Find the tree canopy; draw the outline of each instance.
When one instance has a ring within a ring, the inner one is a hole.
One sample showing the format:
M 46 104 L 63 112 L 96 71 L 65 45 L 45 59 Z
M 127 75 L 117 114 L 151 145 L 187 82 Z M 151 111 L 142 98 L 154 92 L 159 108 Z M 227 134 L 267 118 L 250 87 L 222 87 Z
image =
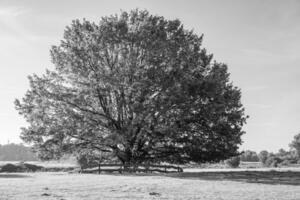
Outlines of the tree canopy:
M 295 135 L 291 143 L 290 144 L 291 149 L 296 151 L 298 158 L 299 160 L 300 158 L 300 133 L 299 133 Z
M 241 161 L 250 162 L 258 162 L 259 160 L 259 158 L 256 152 L 255 151 L 247 150 L 240 155 Z
M 241 91 L 230 82 L 226 64 L 212 61 L 212 55 L 207 53 L 206 49 L 202 47 L 203 35 L 199 36 L 192 31 L 185 29 L 179 20 L 168 20 L 161 16 L 152 15 L 144 10 L 134 10 L 116 15 L 101 18 L 100 23 L 93 23 L 86 20 L 74 20 L 71 25 L 66 28 L 63 39 L 59 45 L 51 47 L 51 56 L 55 69 L 46 71 L 42 76 L 33 75 L 29 77 L 30 87 L 23 99 L 15 101 L 16 109 L 25 117 L 29 124 L 27 128 L 22 128 L 21 138 L 25 141 L 33 144 L 42 158 L 47 159 L 58 158 L 65 153 L 74 153 L 88 150 L 102 153 L 117 158 L 124 163 L 135 163 L 164 161 L 178 163 L 216 161 L 228 158 L 238 154 L 238 146 L 241 142 L 242 126 L 247 121 L 241 101 Z

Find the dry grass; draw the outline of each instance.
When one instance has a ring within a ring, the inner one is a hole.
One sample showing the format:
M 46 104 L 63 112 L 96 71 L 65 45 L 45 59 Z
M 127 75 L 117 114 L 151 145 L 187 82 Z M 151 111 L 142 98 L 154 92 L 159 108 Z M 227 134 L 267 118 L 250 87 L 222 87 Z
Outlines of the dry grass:
M 238 200 L 242 199 L 249 200 L 276 200 L 300 200 L 300 172 L 253 171 L 249 172 L 241 171 L 235 171 L 231 172 L 187 172 L 179 174 L 157 175 L 159 174 L 145 175 L 108 175 L 86 174 L 48 173 L 0 174 L 0 200 L 12 200 L 16 199 L 25 200 L 74 200 L 125 199 L 179 199 Z

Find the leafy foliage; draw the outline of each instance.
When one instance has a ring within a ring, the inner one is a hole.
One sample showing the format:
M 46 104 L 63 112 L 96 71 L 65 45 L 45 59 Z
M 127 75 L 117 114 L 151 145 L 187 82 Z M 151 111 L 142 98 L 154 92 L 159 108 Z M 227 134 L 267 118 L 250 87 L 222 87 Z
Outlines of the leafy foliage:
M 33 143 L 40 153 L 40 157 L 46 159 L 59 158 L 65 153 L 72 153 L 84 150 L 90 150 L 109 153 L 112 157 L 116 157 L 123 163 L 157 162 L 162 161 L 181 163 L 192 161 L 201 162 L 222 160 L 237 155 L 238 145 L 241 144 L 242 127 L 246 120 L 243 106 L 240 101 L 241 91 L 230 82 L 226 65 L 212 60 L 212 56 L 201 46 L 202 38 L 191 31 L 185 29 L 179 20 L 167 20 L 160 16 L 151 15 L 146 11 L 134 10 L 128 13 L 124 11 L 118 16 L 103 17 L 98 24 L 87 21 L 76 20 L 65 30 L 64 37 L 60 45 L 52 47 L 51 52 L 52 61 L 56 67 L 54 71 L 48 71 L 42 76 L 33 75 L 29 77 L 30 88 L 23 99 L 15 101 L 16 109 L 29 121 L 29 126 L 22 129 L 21 137 L 25 142 Z
M 247 150 L 245 152 L 240 155 L 241 161 L 248 162 L 258 162 L 259 160 L 259 158 L 256 152 L 255 151 Z
M 288 166 L 288 165 L 297 163 L 298 157 L 297 159 L 297 154 L 296 152 L 292 150 L 290 151 L 286 151 L 283 149 L 278 149 L 280 150 L 276 153 L 270 153 L 266 151 L 262 151 L 259 153 L 259 157 L 260 161 L 264 166 L 269 167 Z
M 300 159 L 300 133 L 296 135 L 295 135 L 293 140 L 290 145 L 291 148 L 296 151 L 299 161 Z
M 99 164 L 100 159 L 93 154 L 84 154 L 82 153 L 78 155 L 77 160 L 77 161 L 81 168 L 82 169 L 88 168 L 92 168 L 98 166 Z
M 36 165 L 25 163 L 13 164 L 7 163 L 9 164 L 6 164 L 0 167 L 0 172 L 34 172 L 39 171 L 44 169 L 44 167 Z
M 226 165 L 227 166 L 231 168 L 235 168 L 239 167 L 240 163 L 240 158 L 239 156 L 235 156 L 235 157 L 230 158 L 224 161 L 224 162 Z
M 81 169 L 97 167 L 100 163 L 111 162 L 115 161 L 115 160 L 109 153 L 105 152 L 101 152 L 90 149 L 85 149 L 78 152 L 76 158 L 77 156 L 77 163 L 80 165 Z
M 269 153 L 265 150 L 264 150 L 260 152 L 258 156 L 259 156 L 259 159 L 262 164 L 265 164 L 267 159 L 268 159 L 268 157 Z
M 272 155 L 268 157 L 265 162 L 265 166 L 270 167 L 278 167 L 278 166 L 283 160 L 278 157 L 274 155 Z
M 5 164 L 5 165 L 1 167 L 1 171 L 0 172 L 19 172 L 21 169 L 21 167 L 8 163 L 9 164 Z

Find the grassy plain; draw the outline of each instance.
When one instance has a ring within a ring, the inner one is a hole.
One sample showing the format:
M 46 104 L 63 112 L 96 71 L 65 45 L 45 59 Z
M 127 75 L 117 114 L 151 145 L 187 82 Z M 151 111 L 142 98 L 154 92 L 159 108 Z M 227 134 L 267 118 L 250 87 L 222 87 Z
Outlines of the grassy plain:
M 225 200 L 238 200 L 242 199 L 249 200 L 300 200 L 300 171 L 295 170 L 291 171 L 287 170 L 281 171 L 268 170 L 262 171 L 252 170 L 248 171 L 242 170 L 236 171 L 212 170 L 208 171 L 191 169 L 184 173 L 174 174 L 139 174 L 135 175 L 131 174 L 125 174 L 121 175 L 117 174 L 85 174 L 55 173 L 43 172 L 45 173 L 0 173 L 0 200 L 80 200 L 123 199 L 174 199 Z

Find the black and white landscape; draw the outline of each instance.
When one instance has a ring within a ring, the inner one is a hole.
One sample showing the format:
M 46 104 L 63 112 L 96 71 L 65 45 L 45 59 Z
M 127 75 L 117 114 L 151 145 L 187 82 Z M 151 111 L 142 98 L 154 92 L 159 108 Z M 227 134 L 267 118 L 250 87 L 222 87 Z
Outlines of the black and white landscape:
M 173 1 L 144 0 L 56 1 L 6 1 L 0 2 L 0 76 L 1 86 L 0 118 L 1 122 L 0 153 L 0 200 L 21 199 L 55 199 L 59 200 L 88 199 L 261 199 L 300 199 L 300 129 L 298 122 L 300 118 L 299 67 L 300 2 L 295 0 L 283 1 L 260 0 L 248 1 L 229 0 Z

